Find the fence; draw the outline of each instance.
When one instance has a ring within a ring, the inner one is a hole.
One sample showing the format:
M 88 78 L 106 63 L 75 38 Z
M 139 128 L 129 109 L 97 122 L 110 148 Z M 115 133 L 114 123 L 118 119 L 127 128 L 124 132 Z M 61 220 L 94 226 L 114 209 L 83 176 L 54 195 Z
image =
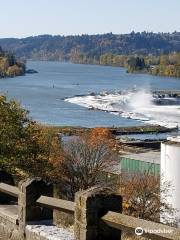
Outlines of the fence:
M 17 206 L 13 205 L 17 210 L 17 214 L 15 214 L 13 218 L 7 220 L 12 222 L 16 225 L 15 232 L 11 233 L 11 235 L 17 235 L 12 239 L 26 239 L 25 231 L 26 225 L 33 221 L 38 221 L 44 219 L 53 219 L 52 210 L 65 212 L 74 216 L 74 239 L 79 240 L 114 239 L 112 240 L 121 239 L 121 231 L 125 231 L 134 234 L 137 227 L 137 233 L 142 234 L 142 228 L 144 231 L 142 236 L 157 240 L 180 240 L 180 229 L 170 227 L 165 225 L 139 219 L 122 214 L 122 198 L 118 195 L 112 194 L 108 188 L 104 187 L 96 186 L 88 190 L 76 193 L 75 202 L 68 201 L 52 197 L 52 186 L 46 183 L 40 179 L 36 178 L 37 179 L 29 179 L 19 183 L 18 188 L 4 183 L 0 183 L 0 192 L 17 198 Z M 1 209 L 0 207 L 0 221 L 3 222 L 6 216 L 1 214 Z M 7 240 L 11 238 L 3 238 Z

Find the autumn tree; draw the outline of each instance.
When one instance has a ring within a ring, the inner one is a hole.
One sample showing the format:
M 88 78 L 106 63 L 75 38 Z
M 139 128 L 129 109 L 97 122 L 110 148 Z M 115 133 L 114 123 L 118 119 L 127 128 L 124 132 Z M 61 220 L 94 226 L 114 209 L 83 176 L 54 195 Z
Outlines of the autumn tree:
M 0 78 L 9 77 L 13 77 L 17 76 L 22 75 L 25 73 L 26 68 L 25 63 L 16 59 L 14 55 L 9 53 L 3 52 L 3 51 L 0 47 Z
M 137 174 L 132 177 L 128 179 L 127 178 L 122 181 L 122 187 L 121 185 L 122 190 L 121 192 L 123 196 L 124 200 L 123 209 L 125 214 L 133 216 L 139 218 L 156 222 L 160 222 L 160 216 L 167 216 L 162 220 L 166 221 L 166 224 L 172 224 L 173 217 L 177 209 L 173 209 L 168 203 L 167 200 L 171 187 L 171 183 L 165 181 L 160 188 L 160 177 L 152 175 L 148 172 L 143 173 L 145 174 L 140 174 L 142 175 Z M 173 225 L 177 222 L 173 221 Z M 169 218 L 166 217 L 169 216 Z
M 54 146 L 52 139 L 49 134 L 44 132 L 42 128 L 36 123 L 31 120 L 28 116 L 28 111 L 24 110 L 18 103 L 12 100 L 8 100 L 5 96 L 1 96 L 0 99 L 0 169 L 5 170 L 9 172 L 18 174 L 23 173 L 26 175 L 43 176 L 48 176 L 47 173 L 50 169 L 49 160 L 53 153 L 52 145 Z
M 107 145 L 111 148 L 114 148 L 116 144 L 115 140 L 111 132 L 108 128 L 98 127 L 97 128 L 93 128 L 89 133 L 90 134 L 86 135 L 88 142 L 93 145 L 93 144 L 97 145 L 98 144 L 103 144 L 103 143 Z
M 110 134 L 106 130 L 96 129 L 88 134 L 88 136 L 84 136 L 78 137 L 75 140 L 67 142 L 63 145 L 63 158 L 58 159 L 60 160 L 53 161 L 54 170 L 53 173 L 55 181 L 60 186 L 61 194 L 72 200 L 74 199 L 75 192 L 86 189 L 95 185 L 103 182 L 102 176 L 102 172 L 111 166 L 115 164 L 117 156 L 115 152 L 111 148 L 109 144 L 107 136 Z
M 168 55 L 161 55 L 160 58 L 160 65 L 168 65 L 169 63 L 169 59 Z

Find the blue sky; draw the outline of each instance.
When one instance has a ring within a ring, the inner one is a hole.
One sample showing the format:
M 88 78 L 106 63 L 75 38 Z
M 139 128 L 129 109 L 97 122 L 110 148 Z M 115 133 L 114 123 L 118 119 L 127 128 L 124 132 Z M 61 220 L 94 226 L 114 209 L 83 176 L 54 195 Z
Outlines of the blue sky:
M 0 16 L 0 37 L 23 37 L 42 34 L 64 35 L 87 34 L 85 33 L 91 34 L 112 32 L 115 33 L 127 33 L 133 31 L 140 31 L 171 32 L 175 30 L 180 31 L 180 0 L 15 0 L 0 0 L 1 11 Z

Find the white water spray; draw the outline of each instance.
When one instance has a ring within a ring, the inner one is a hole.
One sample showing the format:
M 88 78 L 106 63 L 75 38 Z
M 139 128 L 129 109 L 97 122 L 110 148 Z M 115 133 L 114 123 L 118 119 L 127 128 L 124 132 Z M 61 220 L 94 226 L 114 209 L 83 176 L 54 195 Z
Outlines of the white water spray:
M 137 91 L 133 89 L 134 90 L 120 92 L 116 91 L 113 93 L 100 94 L 96 95 L 78 96 L 66 99 L 65 101 L 85 107 L 93 110 L 94 109 L 110 112 L 112 114 L 120 115 L 121 117 L 134 119 L 139 121 L 146 122 L 150 124 L 157 124 L 168 127 L 176 127 L 178 124 L 180 127 L 180 106 L 177 102 L 177 105 L 159 105 L 155 104 L 155 98 L 153 97 L 151 92 L 143 89 Z

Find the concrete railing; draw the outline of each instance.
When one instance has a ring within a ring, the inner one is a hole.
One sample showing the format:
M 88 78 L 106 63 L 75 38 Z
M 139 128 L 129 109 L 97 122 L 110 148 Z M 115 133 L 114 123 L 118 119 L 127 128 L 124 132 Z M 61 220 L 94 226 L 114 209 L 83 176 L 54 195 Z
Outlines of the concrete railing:
M 149 239 L 155 239 L 160 240 L 158 239 L 167 240 L 175 240 L 180 239 L 180 229 L 175 228 L 167 226 L 162 224 L 144 220 L 143 219 L 139 219 L 129 216 L 112 212 L 108 212 L 102 219 L 105 223 L 112 227 L 116 229 L 120 229 L 121 230 L 129 233 L 134 234 L 136 229 L 137 229 L 137 234 L 139 230 L 139 232 L 143 237 L 147 237 Z
M 70 213 L 74 214 L 75 208 L 75 203 L 70 201 L 54 198 L 45 196 L 41 196 L 36 202 L 38 202 L 36 203 L 44 207 L 46 207 L 52 209 L 56 209 L 56 210 Z
M 26 236 L 26 225 L 32 222 L 49 219 L 52 219 L 53 214 L 52 210 L 45 208 L 37 206 L 36 200 L 42 195 L 51 196 L 53 195 L 53 190 L 51 185 L 47 184 L 40 178 L 36 178 L 34 179 L 28 179 L 19 183 L 18 187 L 13 186 L 4 183 L 0 183 L 0 191 L 3 196 L 3 201 L 1 204 L 1 198 L 0 201 L 0 239 L 5 240 L 23 240 L 27 239 Z M 13 201 L 10 201 L 11 197 L 7 197 L 12 195 Z M 6 197 L 3 195 L 7 195 Z M 7 202 L 4 201 L 7 200 Z
M 17 187 L 9 185 L 10 184 L 0 183 L 0 192 L 4 193 L 11 196 L 18 198 L 19 194 L 19 189 Z
M 121 197 L 107 193 L 107 188 L 95 187 L 76 194 L 76 199 L 75 203 L 73 202 L 52 198 L 48 198 L 43 196 L 38 199 L 37 202 L 42 205 L 47 207 L 56 209 L 60 211 L 66 211 L 71 213 L 75 212 L 75 234 L 76 240 L 88 240 L 97 239 L 96 237 L 104 239 L 120 239 L 121 235 L 121 230 L 135 235 L 135 230 L 144 237 L 151 239 L 158 240 L 180 240 L 180 229 L 175 228 L 162 224 L 144 220 L 129 216 L 119 213 L 121 210 L 121 205 L 122 201 Z M 109 211 L 107 209 L 113 209 L 117 212 Z
M 74 215 L 74 239 L 77 240 L 114 239 L 112 240 L 121 239 L 121 230 L 135 235 L 135 229 L 138 228 L 140 235 L 144 229 L 142 236 L 157 240 L 180 240 L 180 229 L 170 227 L 165 225 L 139 219 L 122 214 L 122 200 L 121 196 L 114 194 L 106 187 L 97 186 L 87 190 L 76 193 L 75 202 L 68 201 L 52 197 L 52 187 L 44 182 L 40 179 L 31 179 L 19 183 L 19 187 L 14 187 L 0 182 L 0 191 L 4 193 L 18 198 L 18 228 L 17 228 L 19 239 L 26 239 L 25 234 L 25 227 L 31 221 L 35 221 L 52 218 L 52 209 L 54 209 Z

